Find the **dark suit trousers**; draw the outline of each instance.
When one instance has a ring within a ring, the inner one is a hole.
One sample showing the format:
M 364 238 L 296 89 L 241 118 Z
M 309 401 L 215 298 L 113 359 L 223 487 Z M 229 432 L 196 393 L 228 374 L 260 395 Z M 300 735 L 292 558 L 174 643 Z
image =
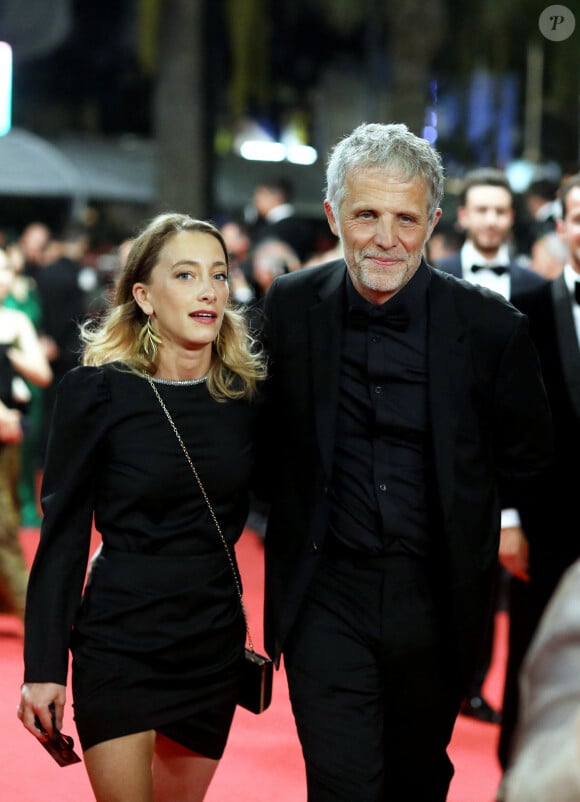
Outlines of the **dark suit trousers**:
M 500 608 L 500 604 L 504 590 L 504 570 L 498 562 L 495 574 L 493 589 L 485 631 L 481 641 L 481 645 L 475 670 L 468 687 L 467 697 L 471 698 L 482 694 L 484 684 L 491 666 L 495 641 L 495 622 L 496 614 Z
M 445 802 L 453 770 L 446 752 L 458 707 L 457 693 L 452 693 L 430 581 L 422 564 L 406 557 L 374 558 L 324 555 L 284 652 L 291 700 L 306 763 L 308 802 Z

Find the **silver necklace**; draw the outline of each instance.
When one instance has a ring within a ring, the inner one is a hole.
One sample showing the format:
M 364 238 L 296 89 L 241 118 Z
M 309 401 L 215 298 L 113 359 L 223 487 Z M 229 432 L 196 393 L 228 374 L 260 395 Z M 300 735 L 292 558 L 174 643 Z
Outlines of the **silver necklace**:
M 193 379 L 176 380 L 152 377 L 145 373 L 144 376 L 148 381 L 150 380 L 158 384 L 177 386 L 189 386 L 201 384 L 207 381 L 208 375 Z

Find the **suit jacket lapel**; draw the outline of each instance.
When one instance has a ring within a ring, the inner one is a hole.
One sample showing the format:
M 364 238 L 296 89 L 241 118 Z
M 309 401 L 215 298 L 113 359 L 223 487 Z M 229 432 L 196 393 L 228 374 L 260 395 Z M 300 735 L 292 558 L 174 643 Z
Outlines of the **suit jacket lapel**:
M 563 276 L 560 276 L 551 283 L 551 290 L 554 308 L 557 335 L 564 377 L 576 413 L 580 418 L 580 353 L 573 314 L 569 290 Z
M 310 310 L 309 315 L 310 336 L 312 344 L 311 379 L 315 409 L 316 426 L 322 462 L 327 478 L 331 476 L 334 452 L 335 432 L 338 402 L 338 389 L 342 343 L 342 337 L 344 310 L 344 280 L 347 266 L 342 262 L 337 265 L 337 269 L 330 275 L 320 289 L 319 300 Z

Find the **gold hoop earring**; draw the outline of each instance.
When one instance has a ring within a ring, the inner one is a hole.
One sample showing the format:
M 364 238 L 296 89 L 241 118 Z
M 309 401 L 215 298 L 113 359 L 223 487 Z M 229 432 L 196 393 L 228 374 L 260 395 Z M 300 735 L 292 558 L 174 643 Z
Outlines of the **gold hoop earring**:
M 158 345 L 162 345 L 162 340 L 151 324 L 151 317 L 147 317 L 147 319 L 140 331 L 138 339 L 138 343 L 145 354 L 152 362 L 156 358 L 158 350 Z

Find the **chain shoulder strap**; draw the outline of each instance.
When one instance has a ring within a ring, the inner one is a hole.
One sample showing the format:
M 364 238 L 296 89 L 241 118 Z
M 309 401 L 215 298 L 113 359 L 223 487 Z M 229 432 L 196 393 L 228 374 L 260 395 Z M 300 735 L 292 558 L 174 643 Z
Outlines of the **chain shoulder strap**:
M 240 604 L 244 620 L 248 645 L 251 651 L 255 651 L 249 627 L 247 614 L 243 599 L 242 590 L 231 552 L 223 533 L 203 484 L 171 415 L 164 402 L 152 378 L 146 374 L 143 375 L 150 385 L 176 437 L 190 467 L 207 506 L 216 529 L 218 533 L 228 559 Z

